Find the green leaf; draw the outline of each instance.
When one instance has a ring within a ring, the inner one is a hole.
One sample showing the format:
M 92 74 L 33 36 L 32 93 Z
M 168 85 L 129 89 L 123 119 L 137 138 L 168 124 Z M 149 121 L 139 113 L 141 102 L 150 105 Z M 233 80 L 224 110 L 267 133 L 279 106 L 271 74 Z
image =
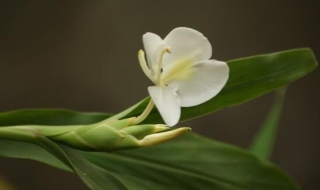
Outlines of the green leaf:
M 233 60 L 227 62 L 230 69 L 230 74 L 228 82 L 221 92 L 215 97 L 204 103 L 194 107 L 182 108 L 181 121 L 187 120 L 205 115 L 227 107 L 238 105 L 272 91 L 280 87 L 287 85 L 296 80 L 306 75 L 317 67 L 317 61 L 311 49 L 305 48 L 291 50 L 269 54 L 255 56 Z M 163 123 L 161 118 L 156 108 L 143 123 Z M 139 106 L 135 105 L 135 109 L 128 115 L 130 116 L 137 115 L 142 112 L 148 101 L 148 98 L 141 102 Z
M 71 125 L 90 124 L 94 122 L 103 120 L 111 116 L 111 114 L 101 113 L 96 113 L 90 112 L 90 113 L 70 111 L 71 110 L 55 109 L 21 109 L 23 110 L 18 110 L 0 113 L 0 126 L 28 125 Z M 88 115 L 90 116 L 88 120 Z
M 283 86 L 287 85 L 309 73 L 317 67 L 318 63 L 311 49 L 307 48 L 297 49 L 274 53 L 270 54 L 260 55 L 229 61 L 227 62 L 230 69 L 230 74 L 228 82 L 221 92 L 217 96 L 203 104 L 194 107 L 182 108 L 181 121 L 187 120 L 211 113 L 224 108 L 240 104 L 255 98 Z M 24 124 L 37 124 L 50 125 L 52 120 L 57 125 L 67 125 L 72 122 L 74 125 L 82 123 L 85 124 L 90 124 L 90 121 L 81 120 L 86 117 L 78 117 L 74 115 L 74 112 L 70 111 L 61 110 L 64 114 L 60 116 L 46 113 L 52 110 L 19 110 L 0 114 L 0 122 L 4 126 Z M 143 112 L 150 98 L 148 97 L 120 113 L 115 115 L 111 118 L 119 118 L 136 116 Z M 163 123 L 160 115 L 156 109 L 154 109 L 144 123 Z M 18 116 L 27 114 L 34 118 L 31 123 L 26 123 L 23 117 Z M 107 119 L 103 114 L 95 113 L 96 120 L 100 120 Z M 70 116 L 73 119 L 69 120 L 64 115 Z
M 284 88 L 277 90 L 275 96 L 276 94 L 275 100 L 262 127 L 255 138 L 250 148 L 252 153 L 257 156 L 263 159 L 269 159 L 271 155 L 275 141 L 276 137 L 278 124 L 280 119 L 285 96 L 285 88 Z
M 29 159 L 41 162 L 69 172 L 74 171 L 90 189 L 104 190 L 106 186 L 109 189 L 119 190 L 118 189 L 122 190 L 126 189 L 123 185 L 106 170 L 100 168 L 87 161 L 84 157 L 80 155 L 73 149 L 66 146 L 57 144 L 44 137 L 38 137 L 33 141 L 36 143 L 7 140 L 1 139 L 0 142 L 0 156 L 4 156 L 14 158 L 22 158 Z M 46 125 L 68 125 L 89 124 L 111 117 L 107 114 L 95 113 L 83 113 L 64 110 L 50 110 L 46 109 L 44 110 L 21 110 L 8 112 L 0 114 L 0 126 L 15 125 L 25 125 L 29 124 Z
M 97 190 L 106 190 L 104 189 L 113 190 L 127 190 L 127 188 L 117 179 L 112 175 L 111 175 L 109 171 L 103 168 L 97 166 L 85 159 L 78 151 L 67 146 L 59 144 L 60 147 L 63 151 L 71 164 L 72 164 L 75 171 L 82 180 L 90 189 Z
M 17 110 L 8 112 L 0 113 L 0 126 L 30 125 L 52 125 L 56 126 L 61 125 L 70 125 L 89 124 L 97 122 L 107 118 L 111 116 L 110 114 L 77 112 L 68 110 L 56 109 L 26 109 L 22 110 Z M 15 158 L 26 158 L 47 164 L 68 171 L 72 172 L 72 170 L 62 162 L 53 155 L 39 146 L 35 144 L 23 142 L 4 140 L 0 139 L 0 156 L 3 156 Z
M 238 148 L 208 139 L 202 137 L 193 133 L 189 133 L 174 141 L 154 147 L 132 150 L 121 151 L 112 154 L 102 153 L 95 153 L 81 152 L 85 157 L 100 167 L 110 171 L 128 187 L 132 189 L 146 190 L 153 189 L 179 189 L 183 190 L 190 189 L 235 190 L 245 190 L 249 189 L 262 190 L 293 190 L 298 189 L 291 180 L 272 164 L 262 161 L 245 151 Z
M 100 168 L 88 161 L 81 155 L 75 150 L 64 145 L 60 145 L 53 142 L 45 137 L 39 136 L 34 139 L 34 143 L 29 143 L 16 141 L 6 140 L 0 140 L 0 149 L 1 147 L 0 155 L 9 157 L 22 158 L 30 159 L 40 161 L 67 171 L 74 171 L 82 180 L 89 188 L 97 190 L 103 190 L 107 187 L 112 190 L 126 190 L 125 186 L 106 170 Z
M 38 145 L 30 143 L 18 141 L 6 140 L 1 139 L 0 142 L 0 156 L 8 157 L 13 158 L 23 158 L 38 161 L 66 171 L 72 172 L 73 170 L 52 154 Z
M 55 143 L 49 139 L 41 136 L 37 138 L 36 143 L 54 155 L 63 162 L 75 171 L 82 180 L 90 189 L 99 190 L 104 190 L 106 186 L 109 190 L 126 190 L 126 188 L 112 175 L 106 170 L 99 168 L 88 161 L 71 148 L 64 145 L 60 145 Z
M 182 108 L 182 112 L 180 120 L 183 121 L 209 114 L 227 107 L 238 105 L 272 91 L 283 86 L 285 86 L 298 79 L 304 76 L 316 68 L 318 64 L 316 59 L 311 49 L 307 48 L 301 48 L 269 54 L 255 56 L 233 60 L 227 62 L 230 69 L 230 74 L 228 82 L 221 92 L 215 97 L 204 103 L 194 107 Z M 27 124 L 24 120 L 24 117 L 19 117 L 19 115 L 29 114 L 27 110 L 20 110 L 16 111 L 10 112 L 0 114 L 0 123 L 4 124 L 1 126 L 18 125 L 22 123 Z M 148 97 L 120 113 L 116 115 L 112 116 L 112 118 L 119 118 L 136 116 L 142 113 L 150 98 Z M 31 124 L 39 124 L 40 121 L 44 125 L 49 124 L 52 120 L 59 125 L 68 125 L 68 121 L 62 114 L 60 121 L 55 121 L 58 116 L 45 116 L 37 115 L 37 109 L 30 115 L 35 119 Z M 160 115 L 155 108 L 143 123 L 163 123 Z M 81 123 L 90 124 L 90 121 L 85 121 L 81 122 L 82 118 L 74 117 L 71 116 L 75 113 L 71 111 L 65 111 L 67 116 L 69 113 L 75 125 Z M 102 114 L 96 112 L 95 117 L 100 121 L 107 118 Z M 39 114 L 40 114 L 46 110 L 40 110 Z M 6 116 L 7 113 L 9 117 Z
M 34 144 L 29 143 L 0 140 L 0 152 L 2 156 L 32 159 L 40 161 L 48 159 L 49 152 L 54 155 L 67 167 L 72 168 L 91 189 L 104 189 L 108 188 L 113 189 L 166 189 L 170 188 L 179 189 L 211 189 L 215 190 L 232 189 L 254 189 L 295 190 L 297 188 L 291 180 L 277 168 L 270 163 L 259 160 L 248 152 L 238 148 L 201 137 L 197 135 L 190 133 L 172 142 L 157 146 L 147 148 L 124 151 L 112 153 L 101 153 L 85 152 L 73 149 L 67 146 L 54 144 L 46 139 L 40 139 L 39 145 L 45 148 L 34 150 Z M 100 121 L 96 114 L 83 114 L 79 113 L 83 120 L 92 123 Z M 59 111 L 46 112 L 57 115 L 64 114 Z M 34 151 L 35 154 L 27 154 L 29 149 Z M 51 125 L 58 125 L 53 120 Z M 28 123 L 33 121 L 27 121 L 28 116 L 24 119 Z M 118 179 L 123 185 L 123 186 L 117 182 Z M 71 117 L 77 117 L 76 113 Z M 42 154 L 44 150 L 48 153 Z M 111 184 L 117 186 L 112 188 Z M 114 175 L 114 177 L 110 176 L 110 173 Z

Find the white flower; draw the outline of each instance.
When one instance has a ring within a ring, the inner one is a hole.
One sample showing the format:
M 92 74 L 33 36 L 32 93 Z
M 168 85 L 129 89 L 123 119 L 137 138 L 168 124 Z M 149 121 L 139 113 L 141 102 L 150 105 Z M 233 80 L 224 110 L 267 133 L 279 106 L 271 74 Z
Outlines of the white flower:
M 147 33 L 143 35 L 143 41 L 147 59 L 146 61 L 144 53 L 141 49 L 138 55 L 140 64 L 144 72 L 155 85 L 148 87 L 149 94 L 154 102 L 166 124 L 172 126 L 178 123 L 181 113 L 181 107 L 189 107 L 198 105 L 209 100 L 218 94 L 226 83 L 228 78 L 229 72 L 228 65 L 224 62 L 214 60 L 210 60 L 212 53 L 212 48 L 210 43 L 206 37 L 201 33 L 191 28 L 180 27 L 173 30 L 163 39 L 153 33 Z

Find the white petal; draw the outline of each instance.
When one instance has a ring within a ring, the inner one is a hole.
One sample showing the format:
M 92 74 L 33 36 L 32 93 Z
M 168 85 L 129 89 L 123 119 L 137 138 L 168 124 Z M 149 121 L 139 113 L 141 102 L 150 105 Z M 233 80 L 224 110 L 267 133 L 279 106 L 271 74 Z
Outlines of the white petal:
M 164 66 L 169 66 L 179 61 L 187 59 L 192 61 L 196 63 L 204 61 L 209 60 L 212 54 L 212 48 L 210 43 L 206 37 L 201 33 L 193 29 L 184 27 L 180 27 L 173 30 L 164 38 L 165 46 L 171 47 L 171 53 L 166 55 L 163 62 Z
M 156 34 L 148 32 L 149 33 L 144 34 L 143 37 L 143 41 L 145 52 L 146 50 L 148 64 L 151 70 L 152 68 L 152 70 L 156 69 L 157 62 L 159 58 L 162 48 L 159 48 L 159 46 L 163 47 L 163 41 L 160 36 L 159 36 Z
M 188 107 L 198 105 L 207 101 L 217 95 L 222 89 L 226 83 L 228 79 L 229 75 L 229 69 L 228 65 L 224 62 L 213 60 L 209 60 L 201 63 L 199 63 L 193 66 L 195 71 L 193 77 L 186 81 L 172 81 L 170 85 L 174 85 L 178 89 L 177 93 L 180 98 L 181 103 L 181 107 Z
M 170 86 L 162 87 L 156 86 L 152 86 L 147 88 L 151 97 L 155 104 L 163 119 L 168 126 L 173 126 L 177 124 L 180 118 L 181 111 L 179 98 L 176 93 L 176 89 L 174 87 Z

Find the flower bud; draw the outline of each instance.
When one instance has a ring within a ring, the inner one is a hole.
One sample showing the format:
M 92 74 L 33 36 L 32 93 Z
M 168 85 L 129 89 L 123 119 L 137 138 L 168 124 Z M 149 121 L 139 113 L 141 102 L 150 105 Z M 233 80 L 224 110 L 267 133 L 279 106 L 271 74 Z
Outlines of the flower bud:
M 155 145 L 170 140 L 179 136 L 190 129 L 185 127 L 174 130 L 168 131 L 169 127 L 165 125 L 159 124 L 155 125 L 151 124 L 147 125 L 138 125 L 130 126 L 132 118 L 127 119 L 109 121 L 105 123 L 102 122 L 90 125 L 80 126 L 66 132 L 62 133 L 52 136 L 46 136 L 49 138 L 60 143 L 66 144 L 70 146 L 81 150 L 92 151 L 109 151 L 142 147 Z
M 187 127 L 183 127 L 173 130 L 160 133 L 159 133 L 148 135 L 139 141 L 139 142 L 142 147 L 146 147 L 155 145 L 163 143 L 171 140 L 176 138 L 180 136 L 186 132 L 191 131 L 191 128 Z

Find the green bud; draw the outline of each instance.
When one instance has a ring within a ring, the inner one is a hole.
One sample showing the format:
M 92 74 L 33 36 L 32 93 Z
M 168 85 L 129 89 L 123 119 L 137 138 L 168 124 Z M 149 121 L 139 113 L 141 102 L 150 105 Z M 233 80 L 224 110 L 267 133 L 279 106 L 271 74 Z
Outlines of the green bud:
M 63 134 L 51 137 L 50 137 L 52 140 L 64 143 L 78 149 L 85 150 L 111 150 L 125 137 L 118 130 L 111 127 L 107 124 L 101 124 L 97 125 L 88 125 Z
M 163 131 L 165 131 L 169 129 L 169 127 L 165 125 L 159 124 L 157 125 L 137 125 L 128 127 L 121 130 L 122 133 L 125 133 L 133 135 L 135 138 L 140 139 L 141 139 L 147 135 L 160 132 Z
M 101 122 L 96 124 L 77 127 L 64 133 L 52 136 L 46 136 L 54 141 L 62 143 L 81 150 L 94 151 L 109 151 L 125 149 L 136 148 L 150 146 L 168 141 L 181 135 L 185 132 L 191 129 L 186 127 L 175 129 L 176 130 L 166 131 L 170 128 L 165 125 L 157 124 L 159 125 L 138 125 L 130 126 L 132 118 L 128 119 L 118 120 L 114 120 L 106 122 L 105 123 Z
M 187 127 L 183 127 L 173 130 L 160 133 L 159 133 L 148 135 L 139 141 L 141 147 L 145 147 L 152 146 L 166 142 L 167 142 L 180 136 L 186 132 L 191 131 L 191 128 Z

